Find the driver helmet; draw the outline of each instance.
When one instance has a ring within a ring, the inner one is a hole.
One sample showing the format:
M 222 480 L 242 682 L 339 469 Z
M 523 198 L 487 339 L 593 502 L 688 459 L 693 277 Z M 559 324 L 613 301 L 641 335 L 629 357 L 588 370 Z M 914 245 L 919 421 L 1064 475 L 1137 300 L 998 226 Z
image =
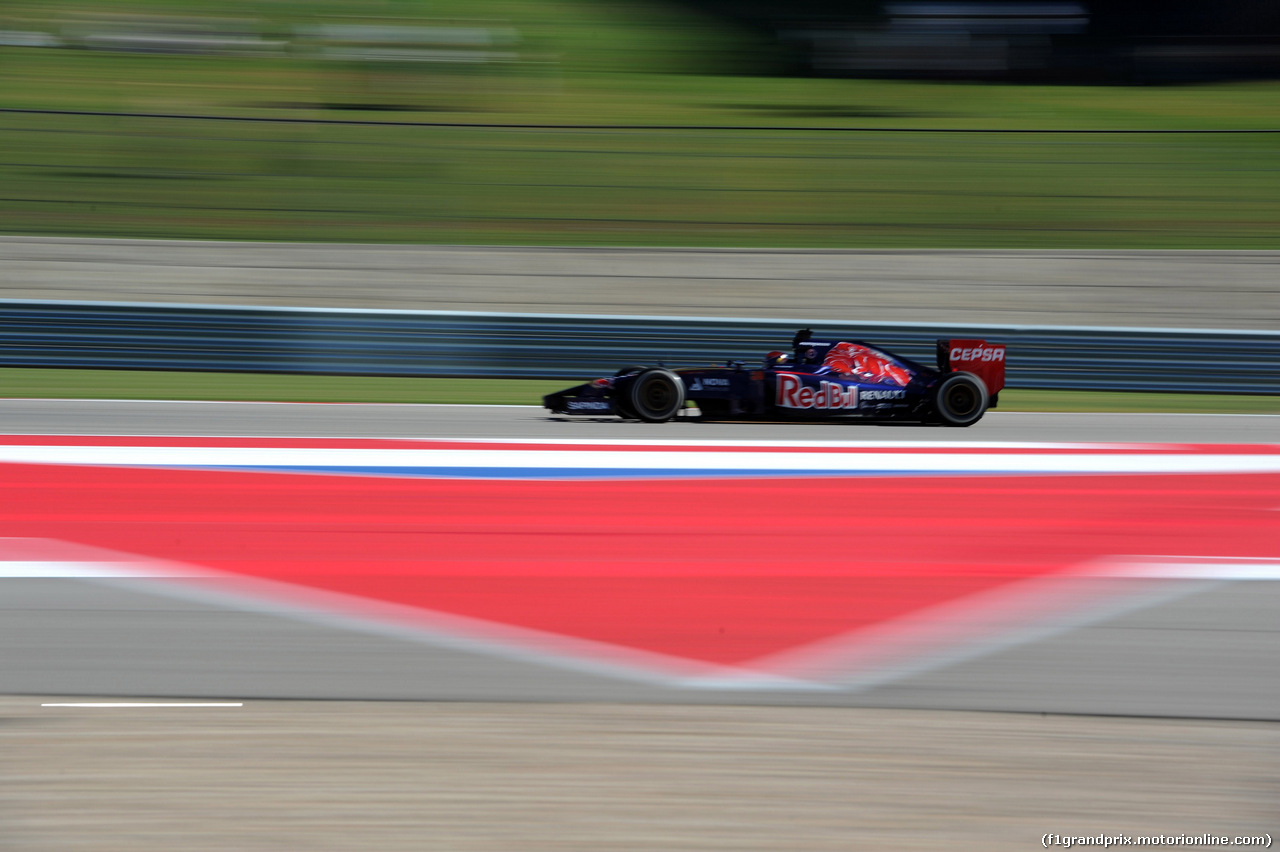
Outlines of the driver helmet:
M 764 364 L 766 368 L 785 364 L 789 357 L 788 353 L 776 350 L 770 352 L 766 355 Z

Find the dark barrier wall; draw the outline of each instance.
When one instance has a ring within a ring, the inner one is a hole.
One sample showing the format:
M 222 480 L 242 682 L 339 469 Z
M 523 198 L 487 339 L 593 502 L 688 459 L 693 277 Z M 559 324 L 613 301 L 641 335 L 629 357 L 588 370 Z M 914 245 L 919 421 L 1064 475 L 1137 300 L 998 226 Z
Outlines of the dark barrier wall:
M 818 337 L 863 340 L 932 365 L 935 340 L 940 337 L 977 337 L 1008 344 L 1008 383 L 1011 387 L 1257 393 L 1280 394 L 1280 333 L 1202 330 L 869 323 L 831 319 L 765 320 L 271 308 L 30 301 L 0 301 L 0 366 L 23 366 L 421 376 L 469 376 L 579 379 L 611 374 L 621 366 L 662 362 L 674 366 L 722 363 L 729 358 L 755 364 L 770 349 L 786 349 L 797 327 L 812 327 Z

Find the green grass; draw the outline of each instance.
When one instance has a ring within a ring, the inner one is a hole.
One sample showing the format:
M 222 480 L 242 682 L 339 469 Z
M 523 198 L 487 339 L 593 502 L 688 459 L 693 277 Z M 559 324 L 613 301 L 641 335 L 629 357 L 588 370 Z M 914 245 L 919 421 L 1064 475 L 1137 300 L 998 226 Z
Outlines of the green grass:
M 1078 87 L 759 77 L 716 73 L 763 49 L 753 37 L 662 2 L 601 3 L 584 0 L 460 0 L 294 4 L 241 0 L 220 5 L 218 15 L 257 22 L 264 35 L 285 37 L 299 22 L 511 26 L 521 31 L 521 63 L 498 65 L 322 62 L 306 52 L 282 57 L 206 57 L 0 47 L 0 107 L 230 116 L 513 124 L 620 124 L 630 130 L 542 130 L 244 123 L 108 116 L 3 115 L 0 135 L 0 232 L 123 237 L 488 244 L 956 248 L 1278 248 L 1280 239 L 1280 135 L 1144 135 L 1008 134 L 994 131 L 1280 128 L 1280 82 L 1173 87 Z M 118 14 L 209 14 L 188 0 L 88 0 L 59 6 L 56 21 L 38 3 L 11 3 L 0 16 L 0 28 L 60 30 L 72 21 Z M 881 128 L 880 133 L 725 129 L 729 126 Z M 633 129 L 638 124 L 721 129 Z
M 571 380 L 540 380 L 362 377 L 22 368 L 0 368 L 0 398 L 126 399 L 378 403 L 415 403 L 540 404 L 542 396 L 573 384 Z M 1010 388 L 1001 392 L 999 411 L 1280 413 L 1280 396 L 1255 396 L 1031 390 Z
M 562 380 L 518 380 L 492 379 L 371 377 L 230 373 L 23 368 L 0 368 L 0 398 L 132 399 L 362 403 L 444 403 L 539 404 L 543 395 L 572 384 Z
M 703 35 L 712 41 L 704 56 L 731 45 L 731 35 L 697 26 L 682 34 L 672 22 L 664 51 L 651 49 L 645 34 L 654 28 L 605 27 L 593 38 L 576 38 L 576 26 L 547 27 L 549 44 L 561 38 L 593 45 L 587 53 L 604 57 L 599 61 L 574 61 L 580 52 L 560 50 L 557 61 L 496 66 L 358 65 L 315 61 L 306 57 L 208 57 L 0 47 L 0 107 L 218 115 L 222 116 L 495 123 L 884 128 L 994 130 L 1177 130 L 1280 129 L 1280 82 L 1264 81 L 1161 87 L 1013 85 L 988 83 L 802 78 L 708 73 L 680 60 Z M 351 110 L 359 98 L 375 109 Z M 326 108 L 335 101 L 348 108 Z
M 854 135 L 768 131 L 544 131 L 453 128 L 245 125 L 159 119 L 9 115 L 0 131 L 0 232 L 171 238 L 489 244 L 746 246 L 936 248 L 1024 247 L 1275 248 L 1280 244 L 1280 136 L 1113 136 L 879 133 Z

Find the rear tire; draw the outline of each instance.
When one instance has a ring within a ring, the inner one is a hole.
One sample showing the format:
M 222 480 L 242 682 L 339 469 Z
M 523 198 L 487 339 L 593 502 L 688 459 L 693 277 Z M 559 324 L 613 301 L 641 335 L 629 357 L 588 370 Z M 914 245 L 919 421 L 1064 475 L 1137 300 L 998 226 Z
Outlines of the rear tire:
M 986 387 L 980 378 L 973 374 L 965 372 L 957 372 L 948 375 L 937 387 L 934 394 L 934 408 L 942 423 L 949 426 L 965 427 L 971 425 L 981 419 L 988 406 L 988 395 Z
M 685 387 L 680 377 L 668 370 L 660 368 L 651 368 L 638 375 L 626 393 L 627 408 L 643 421 L 656 423 L 671 420 L 685 405 Z

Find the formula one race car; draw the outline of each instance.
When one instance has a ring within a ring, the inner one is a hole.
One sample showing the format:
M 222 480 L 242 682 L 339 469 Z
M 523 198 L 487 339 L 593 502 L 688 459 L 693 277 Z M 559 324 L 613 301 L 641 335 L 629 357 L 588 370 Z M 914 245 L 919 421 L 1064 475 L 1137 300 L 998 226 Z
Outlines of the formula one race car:
M 1005 375 L 1005 346 L 972 339 L 937 340 L 937 370 L 858 341 L 816 341 L 811 330 L 802 328 L 793 339 L 793 352 L 771 351 L 758 368 L 734 361 L 723 367 L 670 370 L 663 366 L 625 368 L 610 376 L 545 396 L 543 406 L 560 415 L 609 415 L 660 423 L 674 418 L 693 400 L 704 419 L 803 419 L 826 418 L 899 419 L 968 427 L 979 420 L 988 408 L 995 408 Z

